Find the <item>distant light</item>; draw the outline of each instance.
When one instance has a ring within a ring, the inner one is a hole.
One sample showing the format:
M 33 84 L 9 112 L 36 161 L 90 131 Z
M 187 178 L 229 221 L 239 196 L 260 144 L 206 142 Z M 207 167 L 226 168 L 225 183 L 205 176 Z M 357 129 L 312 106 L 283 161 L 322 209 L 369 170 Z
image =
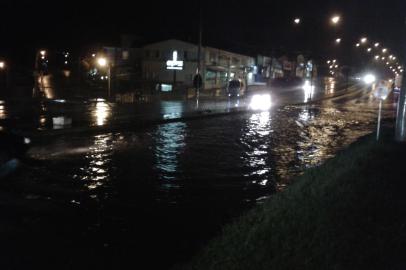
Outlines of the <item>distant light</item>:
M 98 58 L 97 62 L 99 66 L 103 67 L 107 66 L 107 59 L 103 57 L 99 57 L 101 58 Z
M 43 57 L 44 56 L 46 55 L 46 51 L 45 50 L 41 50 L 40 53 Z
M 369 48 L 368 47 L 367 52 L 371 52 L 372 50 L 373 49 Z
M 379 47 L 380 44 L 379 43 L 375 43 L 374 45 L 375 47 Z
M 338 65 L 335 65 L 335 68 L 338 68 Z
M 334 67 L 332 65 L 328 68 L 332 69 Z
M 5 62 L 4 61 L 0 61 L 0 69 L 4 69 L 5 67 Z
M 341 38 L 337 38 L 336 41 L 336 43 L 341 43 Z
M 387 51 L 387 49 L 385 48 L 381 50 L 383 51 L 381 52 L 386 53 Z
M 24 140 L 24 144 L 30 144 L 31 142 L 31 140 L 29 138 L 25 137 Z
M 356 47 L 359 47 L 360 45 L 360 43 L 358 43 L 357 42 Z
M 386 65 L 389 65 L 389 62 L 386 62 Z
M 368 74 L 366 75 L 365 75 L 363 79 L 366 84 L 371 84 L 375 82 L 376 81 L 376 77 L 372 74 Z
M 334 63 L 337 61 L 334 59 L 333 62 Z
M 380 58 L 383 60 L 385 60 L 385 57 Z
M 68 61 L 63 62 L 66 64 L 68 64 Z
M 295 18 L 294 21 L 295 24 L 300 24 L 301 20 L 300 18 Z
M 367 38 L 365 37 L 364 37 L 360 39 L 361 43 L 363 43 L 363 44 L 367 42 Z
M 396 57 L 395 56 L 391 59 L 396 60 Z
M 97 54 L 92 54 L 92 57 L 95 57 L 96 55 Z
M 377 55 L 375 57 L 376 60 L 379 60 L 379 57 L 381 56 Z
M 332 23 L 335 24 L 339 23 L 341 19 L 340 16 L 335 15 L 335 16 L 332 17 L 331 20 Z
M 328 59 L 327 64 L 330 64 L 332 62 L 329 60 Z
M 46 56 L 41 56 L 41 60 L 42 58 L 44 61 L 45 57 Z

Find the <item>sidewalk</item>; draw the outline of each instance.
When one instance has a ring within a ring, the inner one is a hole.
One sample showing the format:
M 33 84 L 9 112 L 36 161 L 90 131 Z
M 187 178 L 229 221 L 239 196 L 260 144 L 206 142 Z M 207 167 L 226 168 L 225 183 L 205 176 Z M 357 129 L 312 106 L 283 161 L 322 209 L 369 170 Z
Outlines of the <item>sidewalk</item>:
M 190 263 L 178 269 L 313 269 L 405 269 L 406 263 L 404 256 L 406 249 L 406 199 L 404 195 L 406 188 L 404 158 L 406 154 L 406 145 L 393 142 L 393 134 L 389 133 L 382 142 L 376 143 L 374 134 L 363 138 L 318 168 L 309 169 L 286 190 L 274 196 L 225 228 L 223 234 L 212 242 Z

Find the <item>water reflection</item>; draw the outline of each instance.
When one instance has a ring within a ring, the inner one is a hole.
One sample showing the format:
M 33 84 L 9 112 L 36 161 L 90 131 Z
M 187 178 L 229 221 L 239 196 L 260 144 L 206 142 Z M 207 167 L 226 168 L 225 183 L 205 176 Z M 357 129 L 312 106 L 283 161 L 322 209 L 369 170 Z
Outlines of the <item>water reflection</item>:
M 265 111 L 267 112 L 256 113 L 251 116 L 247 124 L 246 130 L 241 138 L 241 142 L 245 147 L 246 149 L 241 158 L 249 169 L 249 173 L 245 174 L 246 177 L 254 177 L 252 183 L 261 185 L 265 185 L 269 182 L 270 165 L 268 160 L 269 156 L 270 139 L 269 137 L 271 133 L 271 120 L 270 111 Z
M 162 102 L 161 103 L 161 112 L 163 116 L 164 119 L 175 119 L 181 117 L 181 116 L 183 112 L 183 103 L 180 101 L 164 101 Z
M 185 145 L 186 127 L 187 127 L 186 123 L 180 122 L 171 123 L 160 125 L 157 129 L 155 133 L 156 142 L 155 143 L 155 155 L 156 163 L 155 168 L 157 169 L 161 179 L 167 180 L 171 180 L 175 179 L 177 173 L 179 173 L 178 169 L 179 165 L 179 157 Z M 172 183 L 167 183 L 166 186 L 169 187 L 174 187 Z
M 4 101 L 0 101 L 0 119 L 2 119 L 2 120 L 7 118 L 7 114 L 5 105 Z
M 303 86 L 304 96 L 304 102 L 307 102 L 311 100 L 313 96 L 315 88 L 315 86 L 308 80 L 306 80 Z
M 90 146 L 86 155 L 85 154 L 86 165 L 80 169 L 80 173 L 79 178 L 85 182 L 88 189 L 93 190 L 97 188 L 106 184 L 109 179 L 112 168 L 112 154 L 114 143 L 113 139 L 113 135 L 111 133 L 107 134 L 94 136 L 94 144 Z
M 334 94 L 336 89 L 336 82 L 334 78 L 329 78 L 325 80 L 325 94 L 329 95 L 330 94 Z
M 94 108 L 92 108 L 92 115 L 94 119 L 95 124 L 98 126 L 102 126 L 106 124 L 108 119 L 111 115 L 111 109 L 109 105 L 105 100 L 101 99 L 97 99 Z

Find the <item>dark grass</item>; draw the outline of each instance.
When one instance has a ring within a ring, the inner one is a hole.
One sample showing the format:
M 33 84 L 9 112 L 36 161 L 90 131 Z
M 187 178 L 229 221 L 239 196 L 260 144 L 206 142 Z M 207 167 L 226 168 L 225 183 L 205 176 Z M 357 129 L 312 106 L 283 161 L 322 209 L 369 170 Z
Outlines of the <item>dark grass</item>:
M 318 168 L 310 169 L 285 191 L 274 196 L 225 228 L 221 236 L 213 241 L 188 264 L 176 268 L 183 269 L 355 269 L 406 269 L 406 145 L 393 142 L 389 137 L 382 142 L 376 143 L 372 135 L 360 140 Z

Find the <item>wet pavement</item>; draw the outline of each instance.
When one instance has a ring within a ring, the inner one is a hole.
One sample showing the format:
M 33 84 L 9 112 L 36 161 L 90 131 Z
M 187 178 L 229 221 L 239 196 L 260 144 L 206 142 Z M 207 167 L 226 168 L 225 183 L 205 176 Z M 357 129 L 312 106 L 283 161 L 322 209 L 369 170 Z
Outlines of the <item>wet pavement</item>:
M 257 93 L 271 93 L 273 106 L 282 106 L 288 104 L 308 103 L 316 100 L 357 90 L 361 86 L 354 82 L 347 88 L 341 83 L 331 78 L 325 78 L 311 84 L 308 80 L 304 85 L 284 89 L 264 86 L 250 86 L 249 95 L 237 99 L 224 96 L 214 97 L 203 95 L 198 99 L 193 98 L 187 99 L 177 98 L 170 100 L 158 99 L 150 97 L 129 103 L 123 103 L 111 102 L 102 97 L 94 98 L 86 98 L 81 96 L 62 94 L 52 88 L 46 88 L 46 98 L 31 99 L 31 98 L 0 100 L 0 127 L 7 127 L 28 132 L 46 130 L 81 128 L 86 127 L 104 127 L 122 125 L 126 123 L 134 123 L 181 118 L 196 115 L 219 113 L 226 113 L 232 111 L 244 111 L 249 108 L 252 96 Z
M 29 159 L 24 161 L 20 171 L 2 182 L 2 207 L 4 211 L 0 224 L 4 238 L 1 249 L 5 259 L 0 262 L 4 267 L 17 268 L 40 265 L 46 268 L 71 269 L 98 268 L 105 269 L 119 269 L 129 264 L 136 267 L 146 263 L 150 268 L 164 269 L 188 259 L 200 249 L 209 239 L 219 234 L 223 225 L 229 223 L 248 209 L 289 185 L 294 176 L 301 174 L 307 168 L 317 166 L 360 137 L 375 131 L 378 104 L 367 88 L 358 87 L 357 91 L 313 104 L 277 106 L 266 112 L 248 112 L 218 117 L 166 123 L 135 131 L 111 132 L 94 135 L 65 135 L 54 137 L 40 137 L 29 152 Z M 160 108 L 162 115 L 176 115 L 185 104 L 179 101 Z M 101 112 L 94 115 L 93 125 L 108 123 L 109 107 L 99 105 Z M 394 104 L 389 100 L 384 107 L 384 116 L 390 126 L 395 112 Z M 97 101 L 90 106 L 98 107 Z

